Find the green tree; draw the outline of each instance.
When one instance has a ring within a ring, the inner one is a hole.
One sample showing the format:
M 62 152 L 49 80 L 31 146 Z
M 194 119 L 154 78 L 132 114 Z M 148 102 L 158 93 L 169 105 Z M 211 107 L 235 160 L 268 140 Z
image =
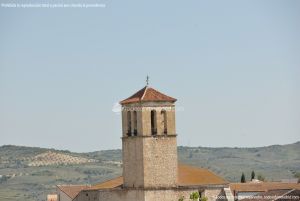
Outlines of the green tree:
M 186 197 L 182 196 L 177 200 L 180 201 L 184 201 L 184 198 Z
M 205 197 L 201 197 L 200 200 L 201 201 L 207 201 L 208 199 L 208 198 L 204 196 Z
M 241 179 L 241 183 L 245 183 L 246 181 L 244 173 L 242 173 Z
M 194 192 L 190 194 L 190 199 L 194 201 L 197 201 L 199 198 L 200 197 L 199 192 Z
M 251 180 L 255 179 L 255 172 L 253 170 L 251 173 Z

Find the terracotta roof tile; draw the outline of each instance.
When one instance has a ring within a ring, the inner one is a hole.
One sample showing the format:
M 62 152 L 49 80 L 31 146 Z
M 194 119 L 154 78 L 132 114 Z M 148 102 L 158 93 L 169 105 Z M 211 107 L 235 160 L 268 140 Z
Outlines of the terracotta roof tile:
M 57 185 L 58 188 L 73 200 L 79 193 L 80 191 L 89 189 L 90 187 L 91 189 L 91 186 L 85 185 Z
M 206 169 L 194 167 L 186 165 L 180 164 L 178 167 L 178 185 L 180 186 L 184 186 L 205 185 L 210 185 L 214 184 L 219 185 L 224 184 L 228 184 L 228 182 L 222 178 L 216 175 L 212 172 Z M 91 189 L 96 190 L 111 188 L 115 188 L 121 186 L 123 183 L 123 177 L 119 177 L 105 182 L 96 184 L 91 187 Z
M 121 101 L 120 104 L 126 104 L 139 102 L 156 101 L 176 102 L 176 99 L 166 95 L 150 87 L 146 86 L 128 98 L 124 100 Z
M 253 196 L 254 197 L 245 198 L 240 201 L 262 201 L 275 200 L 275 198 L 280 198 L 282 196 L 292 192 L 292 191 L 296 191 L 294 190 L 287 189 L 285 190 L 272 190 L 265 192 L 263 192 Z
M 206 169 L 194 167 L 186 165 L 180 164 L 178 167 L 178 186 L 183 186 L 208 185 L 215 184 L 215 185 L 228 184 L 228 182 L 222 178 L 216 175 L 212 172 Z M 104 182 L 95 184 L 91 186 L 84 186 L 86 185 L 78 186 L 74 185 L 58 186 L 59 189 L 69 196 L 72 200 L 78 195 L 80 191 L 85 190 L 98 190 L 105 189 L 116 188 L 122 185 L 123 183 L 123 178 L 122 176 Z
M 101 183 L 95 184 L 90 188 L 92 189 L 103 189 L 114 188 L 122 185 L 123 183 L 123 177 L 120 176 L 120 177 L 115 178 Z
M 230 188 L 232 191 L 233 192 L 262 192 L 271 190 L 290 189 L 299 189 L 300 191 L 300 183 L 291 183 L 273 182 L 262 182 L 258 183 L 232 183 L 230 184 Z
M 182 186 L 197 185 L 205 185 L 218 184 L 216 185 L 224 184 L 228 184 L 228 182 L 222 178 L 218 176 L 209 170 L 207 169 L 190 166 L 181 164 L 178 167 L 178 184 Z

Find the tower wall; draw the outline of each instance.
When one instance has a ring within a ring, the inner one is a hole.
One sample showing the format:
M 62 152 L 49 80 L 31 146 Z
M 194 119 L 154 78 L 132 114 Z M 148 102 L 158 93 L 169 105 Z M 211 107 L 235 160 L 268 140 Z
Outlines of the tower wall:
M 177 183 L 177 147 L 175 125 L 175 107 L 173 103 L 167 102 L 137 102 L 139 103 L 134 103 L 123 105 L 122 115 L 123 135 L 122 139 L 123 169 L 124 187 L 133 188 L 146 188 L 169 187 L 174 187 Z M 137 132 L 132 131 L 135 126 L 133 114 L 137 113 Z M 128 133 L 129 129 L 132 132 Z
M 122 137 L 123 153 L 123 167 L 124 187 L 141 187 L 145 188 L 168 187 L 172 187 L 176 186 L 177 182 L 178 163 L 177 162 L 177 150 L 176 135 L 168 136 L 161 136 L 151 137 L 153 136 L 145 137 L 140 136 L 134 137 Z
M 176 186 L 177 182 L 177 170 L 178 166 L 177 161 L 177 149 L 176 136 L 160 136 L 156 137 L 151 137 L 143 138 L 143 152 L 144 158 L 143 162 L 144 174 L 144 187 L 154 188 L 161 187 L 172 187 Z
M 144 166 L 143 160 L 144 162 L 143 151 L 143 138 L 139 137 L 123 137 L 122 139 L 123 169 L 124 186 L 127 187 L 143 187 L 144 181 Z
M 122 135 L 127 137 L 128 125 L 127 113 L 131 111 L 131 130 L 133 131 L 134 124 L 133 121 L 133 112 L 136 111 L 137 113 L 137 135 L 142 136 L 151 136 L 151 110 L 155 110 L 156 112 L 157 135 L 165 135 L 164 130 L 162 110 L 165 110 L 167 114 L 167 134 L 173 135 L 176 134 L 175 119 L 175 108 L 174 104 L 161 102 L 163 103 L 150 102 L 146 102 L 148 103 L 143 103 L 129 104 L 127 105 L 122 107 Z

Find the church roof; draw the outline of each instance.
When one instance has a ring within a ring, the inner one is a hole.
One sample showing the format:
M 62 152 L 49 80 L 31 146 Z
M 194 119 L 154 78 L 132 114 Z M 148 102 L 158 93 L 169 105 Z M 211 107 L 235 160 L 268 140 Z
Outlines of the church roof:
M 146 86 L 131 96 L 121 101 L 120 104 L 126 104 L 140 102 L 156 101 L 160 102 L 163 101 L 170 102 L 174 102 L 178 99 L 173 98 L 162 93 L 150 87 Z
M 98 183 L 92 186 L 91 188 L 94 189 L 105 189 L 114 188 L 119 186 L 123 184 L 123 177 L 121 176 L 101 183 Z
M 179 164 L 178 167 L 178 185 L 181 186 L 186 186 L 209 185 L 223 185 L 228 184 L 228 182 L 219 176 L 207 169 L 190 166 L 189 165 Z M 84 185 L 80 186 L 73 185 L 57 186 L 57 187 L 73 200 L 82 190 L 88 191 L 91 190 L 95 190 L 110 189 L 119 187 L 123 185 L 123 177 L 121 176 L 104 182 L 95 184 L 91 186 Z
M 228 184 L 228 182 L 219 176 L 207 169 L 190 166 L 189 165 L 179 164 L 178 167 L 178 185 L 181 186 L 187 186 L 208 185 L 217 185 Z M 117 178 L 93 185 L 90 189 L 86 189 L 89 190 L 96 190 L 114 188 L 121 186 L 123 183 L 123 177 L 117 177 Z
M 202 185 L 216 185 L 229 184 L 226 180 L 210 171 L 210 170 L 204 168 L 200 168 L 182 164 L 179 164 L 178 169 L 178 184 L 179 186 Z

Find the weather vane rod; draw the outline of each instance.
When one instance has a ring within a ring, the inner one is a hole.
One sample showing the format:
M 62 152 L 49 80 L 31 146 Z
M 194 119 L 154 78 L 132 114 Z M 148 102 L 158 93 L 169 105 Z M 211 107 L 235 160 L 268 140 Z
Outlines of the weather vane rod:
M 146 81 L 146 86 L 150 85 L 149 84 L 149 76 L 147 74 Z

